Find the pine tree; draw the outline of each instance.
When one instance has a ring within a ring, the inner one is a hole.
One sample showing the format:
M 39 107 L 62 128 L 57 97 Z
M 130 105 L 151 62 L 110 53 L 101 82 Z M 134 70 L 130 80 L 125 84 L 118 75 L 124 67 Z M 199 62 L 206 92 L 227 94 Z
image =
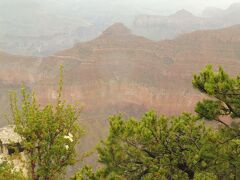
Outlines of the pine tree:
M 198 74 L 194 76 L 193 82 L 193 86 L 201 92 L 208 96 L 209 98 L 197 103 L 195 110 L 198 114 L 200 118 L 203 118 L 210 121 L 215 121 L 221 123 L 223 126 L 219 128 L 220 137 L 218 140 L 219 147 L 218 148 L 218 153 L 219 169 L 224 169 L 225 176 L 228 175 L 228 178 L 236 179 L 240 179 L 240 131 L 239 124 L 236 120 L 240 118 L 240 76 L 230 77 L 220 66 L 217 72 L 214 71 L 211 65 L 209 65 Z M 225 123 L 224 119 L 232 120 L 232 125 Z
M 139 120 L 132 118 L 126 120 L 121 116 L 112 116 L 110 119 L 110 132 L 107 140 L 103 142 L 98 149 L 99 157 L 99 162 L 104 166 L 95 174 L 88 166 L 75 176 L 75 179 L 128 179 L 192 179 L 195 177 L 210 177 L 216 180 L 216 176 L 213 172 L 215 163 L 215 156 L 211 150 L 216 147 L 215 140 L 217 136 L 214 130 L 205 126 L 204 122 L 200 121 L 194 116 L 190 114 L 184 113 L 178 117 L 173 117 L 169 118 L 164 116 L 158 116 L 154 111 L 150 111 L 143 116 L 141 120 Z

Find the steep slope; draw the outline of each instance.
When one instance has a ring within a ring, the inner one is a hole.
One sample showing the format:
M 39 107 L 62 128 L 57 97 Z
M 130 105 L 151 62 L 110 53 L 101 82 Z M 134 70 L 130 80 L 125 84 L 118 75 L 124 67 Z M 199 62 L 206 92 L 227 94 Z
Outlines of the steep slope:
M 132 27 L 134 33 L 139 34 L 137 35 L 142 35 L 153 40 L 156 40 L 171 39 L 181 34 L 194 31 L 197 30 L 202 29 L 219 28 L 218 24 L 210 19 L 198 17 L 185 10 L 180 10 L 174 14 L 167 16 L 150 15 L 140 16 L 136 17 Z
M 192 112 L 195 104 L 202 96 L 192 88 L 191 82 L 193 74 L 196 73 L 207 64 L 221 65 L 230 73 L 234 75 L 239 72 L 240 64 L 240 56 L 239 52 L 240 44 L 240 26 L 236 26 L 229 28 L 219 30 L 203 31 L 198 31 L 183 35 L 171 41 L 164 41 L 157 43 L 139 36 L 133 35 L 130 30 L 121 24 L 115 24 L 103 32 L 101 36 L 89 42 L 77 44 L 72 48 L 55 54 L 46 58 L 35 58 L 14 56 L 0 52 L 0 70 L 1 74 L 0 79 L 11 85 L 17 82 L 25 81 L 29 87 L 34 88 L 37 92 L 39 100 L 43 103 L 53 102 L 56 98 L 56 91 L 58 68 L 61 63 L 65 66 L 64 79 L 64 97 L 70 102 L 78 102 L 83 105 L 83 113 L 80 121 L 87 130 L 87 134 L 82 141 L 78 151 L 88 150 L 95 146 L 97 142 L 107 134 L 107 130 L 108 124 L 106 120 L 110 114 L 122 112 L 127 116 L 137 115 L 138 116 L 148 109 L 155 108 L 159 113 L 171 115 L 175 115 L 183 111 L 188 111 Z M 5 89 L 0 87 L 0 99 L 6 94 Z M 88 160 L 93 163 L 93 159 Z
M 197 30 L 218 29 L 228 27 L 235 25 L 240 24 L 240 3 L 235 3 L 225 10 L 221 9 L 213 8 L 208 8 L 203 11 L 201 17 L 198 17 L 185 10 L 181 10 L 172 15 L 168 16 L 150 15 L 144 15 L 136 17 L 132 27 L 134 33 L 144 36 L 153 40 L 157 40 L 172 39 L 184 33 L 188 33 Z
M 56 57 L 68 59 L 75 59 L 80 64 L 65 72 L 65 97 L 73 102 L 77 100 L 83 103 L 84 109 L 81 123 L 87 128 L 89 133 L 84 140 L 85 143 L 91 142 L 91 147 L 107 133 L 107 124 L 106 119 L 109 114 L 121 112 L 129 116 L 134 115 L 138 116 L 148 109 L 155 108 L 161 113 L 170 115 L 174 115 L 184 111 L 193 111 L 195 103 L 203 97 L 199 93 L 192 89 L 191 81 L 193 74 L 197 72 L 207 64 L 222 65 L 230 74 L 235 74 L 239 72 L 240 62 L 240 57 L 238 51 L 240 44 L 239 34 L 240 30 L 239 26 L 232 27 L 227 29 L 212 31 L 200 31 L 184 35 L 172 41 L 165 41 L 158 43 L 133 35 L 122 24 L 116 24 L 108 29 L 98 38 L 90 42 L 76 45 L 74 48 L 56 54 Z M 52 98 L 56 97 L 56 88 L 51 87 L 45 82 L 38 88 L 41 98 L 48 94 L 48 99 L 41 99 L 45 102 Z

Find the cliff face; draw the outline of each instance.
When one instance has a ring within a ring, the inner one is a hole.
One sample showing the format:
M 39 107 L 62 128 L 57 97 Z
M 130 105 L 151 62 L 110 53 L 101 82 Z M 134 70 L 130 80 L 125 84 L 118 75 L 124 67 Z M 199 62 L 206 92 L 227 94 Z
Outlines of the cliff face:
M 142 16 L 138 16 L 135 20 L 132 27 L 134 33 L 148 38 L 156 41 L 161 40 L 168 39 L 172 39 L 184 33 L 192 32 L 197 30 L 206 29 L 215 29 L 225 27 L 221 25 L 221 21 L 210 19 L 198 17 L 184 11 L 185 13 L 181 12 L 177 12 L 176 14 L 169 16 L 154 16 L 148 15 Z
M 139 116 L 144 112 L 152 108 L 156 109 L 160 113 L 170 115 L 176 115 L 183 111 L 193 111 L 195 103 L 202 98 L 201 94 L 197 92 L 192 88 L 191 81 L 194 73 L 198 72 L 207 64 L 222 65 L 230 74 L 235 75 L 239 72 L 240 62 L 240 56 L 239 52 L 240 44 L 240 26 L 235 26 L 227 29 L 207 31 L 199 31 L 181 36 L 171 41 L 164 41 L 157 43 L 139 36 L 135 36 L 125 27 L 121 24 L 116 24 L 105 31 L 101 36 L 94 40 L 86 43 L 81 43 L 70 49 L 66 50 L 45 58 L 39 58 L 15 56 L 0 52 L 0 79 L 3 83 L 0 86 L 0 101 L 3 106 L 7 103 L 6 95 L 8 90 L 19 89 L 18 85 L 12 86 L 17 83 L 25 82 L 29 88 L 36 89 L 40 103 L 53 102 L 56 98 L 56 87 L 58 79 L 58 71 L 60 63 L 64 65 L 64 98 L 71 102 L 80 102 L 83 106 L 83 113 L 80 121 L 87 130 L 87 134 L 82 141 L 83 145 L 78 150 L 86 150 L 95 146 L 99 139 L 103 138 L 107 133 L 107 117 L 111 114 L 122 112 L 127 116 Z
M 181 10 L 174 14 L 169 16 L 149 15 L 142 15 L 136 17 L 132 27 L 134 33 L 144 36 L 153 40 L 157 40 L 172 39 L 184 33 L 192 32 L 196 30 L 213 29 L 223 28 L 239 24 L 240 22 L 240 3 L 236 3 L 231 5 L 230 7 L 225 10 L 214 8 L 208 8 L 202 12 L 202 16 L 196 16 L 185 10 Z

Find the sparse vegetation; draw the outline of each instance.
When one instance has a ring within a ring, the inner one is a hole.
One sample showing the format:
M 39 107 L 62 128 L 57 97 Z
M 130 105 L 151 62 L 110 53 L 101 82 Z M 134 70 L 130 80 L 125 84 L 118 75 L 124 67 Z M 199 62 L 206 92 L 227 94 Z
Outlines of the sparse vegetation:
M 42 179 L 46 180 L 57 179 L 65 172 L 66 167 L 75 163 L 76 161 L 76 152 L 75 147 L 79 140 L 83 132 L 77 121 L 79 117 L 80 111 L 78 107 L 70 104 L 66 104 L 62 99 L 62 67 L 61 69 L 61 73 L 58 92 L 58 97 L 56 105 L 47 105 L 43 107 L 40 106 L 34 93 L 27 93 L 24 87 L 22 89 L 22 98 L 19 106 L 18 100 L 15 95 L 11 95 L 11 107 L 13 122 L 15 126 L 15 131 L 21 136 L 22 140 L 21 144 L 27 157 L 27 162 L 29 174 L 32 180 Z

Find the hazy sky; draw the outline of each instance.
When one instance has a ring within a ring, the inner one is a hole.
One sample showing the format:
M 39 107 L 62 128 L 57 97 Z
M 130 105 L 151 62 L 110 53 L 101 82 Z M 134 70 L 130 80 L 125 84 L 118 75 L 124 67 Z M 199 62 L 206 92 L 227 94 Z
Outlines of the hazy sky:
M 36 2 L 43 5 L 48 8 L 55 9 L 62 8 L 60 9 L 65 9 L 70 12 L 75 10 L 80 13 L 85 14 L 100 14 L 106 12 L 110 12 L 108 11 L 114 12 L 118 11 L 121 12 L 134 13 L 140 13 L 166 15 L 173 13 L 181 9 L 185 9 L 197 15 L 203 10 L 207 7 L 215 7 L 225 9 L 233 3 L 240 2 L 240 0 L 0 0 L 0 4 L 11 4 L 11 6 L 16 6 L 16 8 L 22 5 Z
M 162 14 L 162 13 L 166 14 L 171 13 L 180 9 L 185 9 L 190 11 L 194 13 L 198 13 L 200 12 L 207 7 L 214 7 L 226 9 L 227 7 L 233 3 L 240 2 L 240 0 L 64 0 L 69 2 L 72 1 L 78 2 L 80 4 L 84 4 L 86 3 L 90 5 L 94 5 L 94 4 L 100 7 L 106 7 L 114 4 L 115 5 L 119 4 L 123 6 L 133 7 L 139 9 L 144 9 L 147 11 L 154 13 L 158 13 Z
M 170 9 L 186 9 L 196 11 L 196 10 L 198 11 L 202 10 L 207 7 L 211 6 L 221 8 L 226 8 L 231 4 L 237 2 L 236 0 L 131 0 L 133 2 L 136 4 L 138 4 L 144 6 L 148 6 L 155 9 L 158 8 L 164 9 L 164 7 Z M 131 1 L 129 0 L 122 0 L 127 2 Z M 160 7 L 157 7 L 158 6 Z
M 137 15 L 143 14 L 154 15 L 168 15 L 174 13 L 179 10 L 185 9 L 191 12 L 196 15 L 200 15 L 203 10 L 207 7 L 215 7 L 225 9 L 229 7 L 233 3 L 240 2 L 240 0 L 0 0 L 0 21 L 3 16 L 6 20 L 8 16 L 13 16 L 12 19 L 16 19 L 18 17 L 22 17 L 23 14 L 27 14 L 27 18 L 31 14 L 27 11 L 32 11 L 38 13 L 38 9 L 43 15 L 44 12 L 54 14 L 65 14 L 65 16 L 74 17 L 81 17 L 86 19 L 93 18 L 98 19 L 97 22 L 101 22 L 100 18 L 106 22 L 108 22 L 107 19 L 124 22 L 127 23 L 126 20 L 132 23 L 132 19 Z

